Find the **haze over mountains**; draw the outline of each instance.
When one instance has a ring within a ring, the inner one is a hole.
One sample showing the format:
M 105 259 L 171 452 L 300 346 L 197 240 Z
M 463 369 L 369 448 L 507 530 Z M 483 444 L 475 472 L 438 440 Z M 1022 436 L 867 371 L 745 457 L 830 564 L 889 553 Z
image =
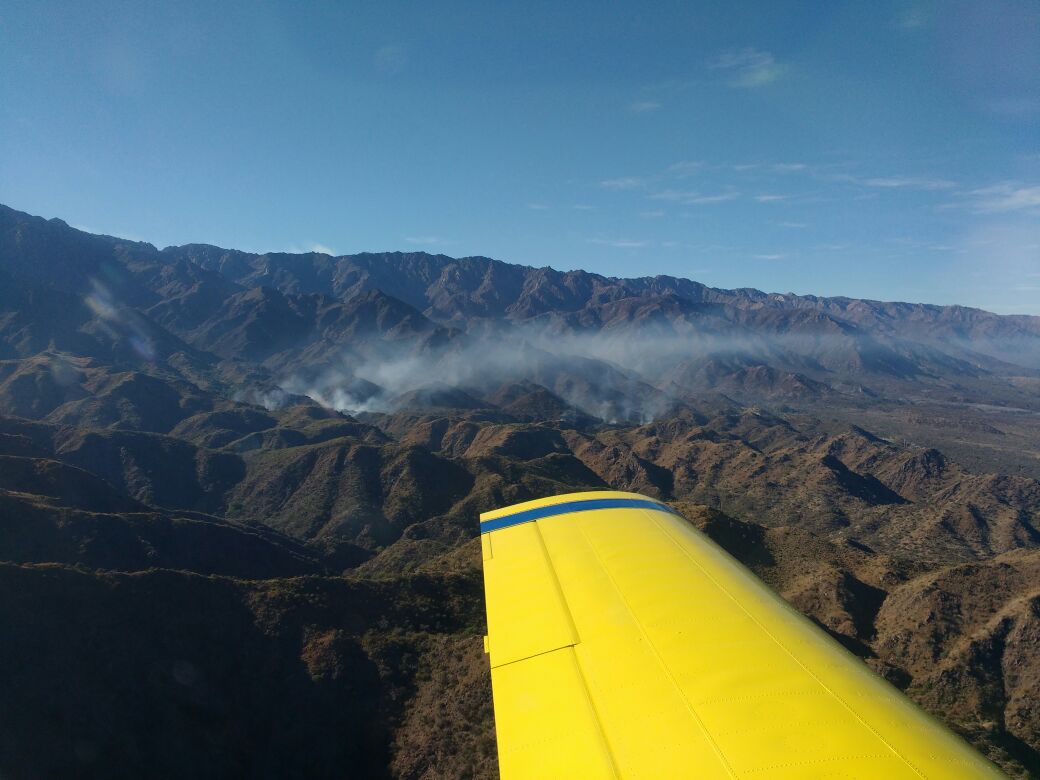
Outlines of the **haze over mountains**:
M 260 255 L 203 245 L 156 248 L 0 208 L 0 562 L 4 697 L 11 704 L 0 717 L 0 773 L 13 777 L 155 775 L 339 776 L 348 771 L 408 778 L 485 776 L 494 770 L 493 726 L 485 659 L 476 516 L 486 509 L 553 493 L 608 486 L 667 499 L 879 671 L 1018 776 L 1040 772 L 1040 664 L 1035 653 L 1040 614 L 1040 317 L 1001 316 L 974 309 L 717 289 L 674 277 L 626 279 L 423 253 Z
M 530 375 L 564 391 L 566 368 L 556 357 L 578 355 L 599 361 L 573 373 L 595 373 L 608 383 L 601 396 L 564 398 L 574 404 L 607 404 L 601 411 L 653 416 L 650 408 L 611 409 L 611 389 L 636 394 L 625 382 L 641 381 L 659 392 L 638 388 L 664 404 L 682 400 L 689 392 L 725 388 L 750 397 L 921 393 L 925 387 L 937 400 L 999 399 L 1028 405 L 1040 367 L 1040 316 L 1000 316 L 974 309 L 713 289 L 689 280 L 667 277 L 616 279 L 583 272 L 514 266 L 485 258 L 454 259 L 441 255 L 389 253 L 347 256 L 270 254 L 256 255 L 200 244 L 156 250 L 152 245 L 94 236 L 6 209 L 3 213 L 8 305 L 20 303 L 33 283 L 77 299 L 78 314 L 67 310 L 62 322 L 8 324 L 7 353 L 20 355 L 41 345 L 82 339 L 80 323 L 101 351 L 121 348 L 95 324 L 119 322 L 124 342 L 137 344 L 140 359 L 201 351 L 218 358 L 259 363 L 271 379 L 292 386 L 322 380 L 322 370 L 334 371 L 337 389 L 357 378 L 356 396 L 343 397 L 341 406 L 390 405 L 399 393 L 442 382 L 478 387 Z M 487 339 L 503 347 L 488 354 Z

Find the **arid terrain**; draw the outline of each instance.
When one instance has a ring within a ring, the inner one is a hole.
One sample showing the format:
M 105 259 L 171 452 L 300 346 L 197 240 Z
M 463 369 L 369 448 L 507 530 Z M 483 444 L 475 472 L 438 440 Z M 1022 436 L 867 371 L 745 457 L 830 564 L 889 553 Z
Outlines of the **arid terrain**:
M 494 724 L 486 657 L 477 517 L 481 511 L 547 495 L 610 486 L 668 501 L 855 654 L 1016 777 L 1040 776 L 1040 322 L 971 309 L 716 289 L 673 277 L 623 279 L 427 254 L 259 255 L 202 245 L 165 248 L 85 232 L 0 206 L 0 625 L 0 777 L 494 777 Z

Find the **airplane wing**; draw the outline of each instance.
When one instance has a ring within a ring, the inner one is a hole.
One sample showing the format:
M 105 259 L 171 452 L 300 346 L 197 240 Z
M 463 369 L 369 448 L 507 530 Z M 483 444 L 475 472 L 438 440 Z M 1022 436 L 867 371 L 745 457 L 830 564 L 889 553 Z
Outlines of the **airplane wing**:
M 632 493 L 591 491 L 523 503 L 480 515 L 488 630 L 484 645 L 490 657 L 501 778 L 752 778 L 949 778 L 1002 777 L 996 768 L 789 605 L 728 554 L 663 503 Z

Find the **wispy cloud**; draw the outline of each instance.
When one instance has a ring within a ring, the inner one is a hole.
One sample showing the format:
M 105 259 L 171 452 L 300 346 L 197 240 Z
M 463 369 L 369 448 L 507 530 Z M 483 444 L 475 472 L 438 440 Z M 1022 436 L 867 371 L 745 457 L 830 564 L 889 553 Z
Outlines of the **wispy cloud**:
M 757 162 L 755 163 L 743 163 L 718 166 L 719 168 L 733 171 L 739 173 L 745 173 L 751 171 L 781 174 L 806 173 L 815 173 L 815 167 L 802 162 L 781 162 L 771 163 Z
M 846 171 L 851 163 L 824 164 L 811 161 L 795 161 L 760 161 L 735 164 L 695 160 L 681 160 L 653 173 L 605 179 L 598 183 L 601 188 L 620 191 L 631 191 L 643 198 L 686 206 L 704 206 L 738 200 L 762 204 L 821 203 L 843 198 L 878 199 L 888 193 L 905 192 L 951 192 L 960 201 L 938 208 L 954 208 L 974 205 L 977 209 L 993 211 L 1035 207 L 1036 188 L 1005 185 L 977 191 L 971 204 L 961 182 L 937 176 L 898 174 L 881 175 L 853 174 Z M 788 183 L 805 179 L 817 183 L 814 191 L 789 191 Z M 826 190 L 826 183 L 855 186 L 856 192 L 844 193 Z
M 693 191 L 687 191 L 671 189 L 666 189 L 654 193 L 649 196 L 651 199 L 675 202 L 686 202 L 696 197 L 700 197 L 700 193 Z
M 600 182 L 600 186 L 605 189 L 616 190 L 630 190 L 643 188 L 647 185 L 648 181 L 645 177 L 633 177 L 621 177 L 603 180 Z
M 707 194 L 696 191 L 690 191 L 670 189 L 666 189 L 650 194 L 650 199 L 661 200 L 687 205 L 699 205 L 719 203 L 734 200 L 740 197 L 740 193 L 734 190 L 721 193 Z
M 637 113 L 644 113 L 656 111 L 663 106 L 660 102 L 652 100 L 642 100 L 630 103 L 627 108 L 630 112 Z
M 698 161 L 682 160 L 671 165 L 665 170 L 666 175 L 678 178 L 685 178 L 696 174 L 702 171 L 705 167 L 703 161 Z
M 631 249 L 644 248 L 650 245 L 651 242 L 645 240 L 621 239 L 613 239 L 594 238 L 588 239 L 588 243 L 625 249 Z
M 262 250 L 257 253 L 275 252 L 293 254 L 319 253 L 334 256 L 338 256 L 336 250 L 320 242 L 305 241 L 300 243 L 295 243 L 281 249 L 270 249 Z
M 936 190 L 951 189 L 957 186 L 956 182 L 944 179 L 897 176 L 877 177 L 858 180 L 862 184 L 869 187 L 899 189 Z
M 778 173 L 794 173 L 807 170 L 809 166 L 804 163 L 775 163 L 770 166 L 771 170 Z
M 710 195 L 702 195 L 682 202 L 688 204 L 696 205 L 701 204 L 711 204 L 725 202 L 734 200 L 740 197 L 739 193 L 735 191 L 728 192 Z
M 784 259 L 787 255 L 779 253 L 769 253 L 767 254 L 757 254 L 753 255 L 754 259 L 770 261 L 774 261 Z
M 752 88 L 764 86 L 774 82 L 782 76 L 787 67 L 777 62 L 771 53 L 758 50 L 750 47 L 724 52 L 708 63 L 709 69 L 723 71 L 729 74 L 727 82 L 731 87 Z
M 527 208 L 531 210 L 541 211 L 548 210 L 549 206 L 543 203 L 528 203 Z
M 662 171 L 653 174 L 641 176 L 624 176 L 605 179 L 598 182 L 601 188 L 611 190 L 645 190 L 655 186 L 662 186 L 670 180 L 686 179 L 699 173 L 707 167 L 704 162 L 692 160 L 681 160 L 670 165 Z
M 659 218 L 666 216 L 666 212 L 662 210 L 650 210 L 648 211 L 643 211 L 639 213 L 639 217 L 652 219 Z
M 992 186 L 974 190 L 968 193 L 975 210 L 984 213 L 996 213 L 1035 210 L 1040 210 L 1040 186 L 1024 186 L 1017 182 L 1005 181 Z
M 927 25 L 929 21 L 929 17 L 926 11 L 921 7 L 907 9 L 898 15 L 894 20 L 894 24 L 897 28 L 905 30 L 913 30 L 921 28 Z
M 429 235 L 425 236 L 417 236 L 405 237 L 404 241 L 411 244 L 431 246 L 432 245 L 446 245 L 452 243 L 451 241 L 439 236 L 433 235 Z

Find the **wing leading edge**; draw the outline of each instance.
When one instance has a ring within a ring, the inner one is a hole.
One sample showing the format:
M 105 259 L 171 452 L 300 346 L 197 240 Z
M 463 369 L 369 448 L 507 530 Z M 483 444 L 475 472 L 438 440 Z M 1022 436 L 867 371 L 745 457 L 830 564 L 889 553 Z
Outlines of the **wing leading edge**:
M 593 491 L 520 504 L 480 515 L 490 659 L 500 766 L 502 778 L 688 777 L 711 778 L 937 778 L 1002 777 L 996 768 L 849 653 L 666 505 L 637 494 Z

